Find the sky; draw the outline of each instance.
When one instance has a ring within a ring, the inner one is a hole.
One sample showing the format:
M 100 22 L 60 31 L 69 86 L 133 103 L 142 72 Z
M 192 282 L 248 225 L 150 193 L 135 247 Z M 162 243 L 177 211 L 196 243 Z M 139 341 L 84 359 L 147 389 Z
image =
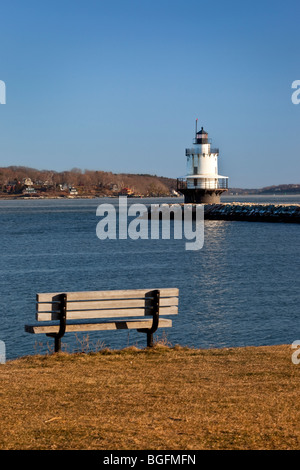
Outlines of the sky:
M 292 82 L 300 78 L 299 62 L 300 36 L 299 20 L 300 6 L 299 1 L 255 0 L 250 1 L 154 0 L 0 0 L 1 16 L 0 43 L 0 79 L 6 83 L 6 104 L 0 104 L 0 166 L 20 165 L 33 168 L 60 171 L 74 168 L 132 173 L 146 173 L 175 178 L 184 176 L 186 171 L 185 149 L 192 146 L 195 130 L 195 119 L 208 132 L 214 147 L 220 147 L 219 173 L 229 177 L 229 187 L 254 188 L 280 184 L 300 183 L 300 106 L 292 103 Z

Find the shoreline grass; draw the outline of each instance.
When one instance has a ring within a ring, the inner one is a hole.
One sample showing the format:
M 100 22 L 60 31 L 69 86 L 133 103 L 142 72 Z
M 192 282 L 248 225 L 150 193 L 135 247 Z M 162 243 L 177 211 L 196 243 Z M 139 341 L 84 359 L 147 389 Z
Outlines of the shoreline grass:
M 0 450 L 199 450 L 203 449 L 216 450 L 253 450 L 258 449 L 295 450 L 300 448 L 300 408 L 298 396 L 300 365 L 293 364 L 291 359 L 292 351 L 290 345 L 218 349 L 195 349 L 157 344 L 153 349 L 140 349 L 129 347 L 122 350 L 104 350 L 93 353 L 84 353 L 28 356 L 0 365 Z

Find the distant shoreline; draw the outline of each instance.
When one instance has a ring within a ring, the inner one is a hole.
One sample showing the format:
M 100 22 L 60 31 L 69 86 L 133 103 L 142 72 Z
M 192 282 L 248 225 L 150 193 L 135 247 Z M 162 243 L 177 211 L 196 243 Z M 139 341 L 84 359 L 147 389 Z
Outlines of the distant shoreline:
M 59 172 L 52 170 L 42 170 L 21 166 L 12 165 L 7 167 L 0 167 L 0 199 L 6 198 L 28 196 L 38 197 L 43 196 L 47 198 L 76 196 L 76 198 L 113 197 L 124 195 L 131 197 L 177 197 L 181 194 L 178 189 L 177 178 L 151 174 L 117 173 L 106 171 L 73 169 Z M 300 183 L 286 183 L 282 184 L 271 185 L 258 188 L 230 186 L 224 197 L 279 196 L 285 195 L 290 196 L 300 195 Z
M 121 195 L 46 195 L 48 196 L 40 195 L 32 195 L 14 194 L 10 195 L 4 194 L 0 194 L 0 200 L 36 200 L 55 199 L 59 200 L 68 199 L 112 199 L 117 199 Z M 300 193 L 291 193 L 285 194 L 275 194 L 271 193 L 265 194 L 258 193 L 244 194 L 230 194 L 222 195 L 222 200 L 220 204 L 229 204 L 225 200 L 233 197 L 247 199 L 247 197 L 251 198 L 260 197 L 264 198 L 273 197 L 283 198 L 300 197 Z M 126 196 L 130 199 L 174 199 L 174 201 L 183 199 L 184 196 L 174 196 L 170 195 L 160 196 L 154 196 L 142 195 L 140 196 Z M 246 205 L 247 204 L 253 204 L 250 202 L 244 201 Z M 274 204 L 272 203 L 263 203 L 256 203 L 259 204 Z M 243 204 L 244 202 L 239 202 L 239 204 Z

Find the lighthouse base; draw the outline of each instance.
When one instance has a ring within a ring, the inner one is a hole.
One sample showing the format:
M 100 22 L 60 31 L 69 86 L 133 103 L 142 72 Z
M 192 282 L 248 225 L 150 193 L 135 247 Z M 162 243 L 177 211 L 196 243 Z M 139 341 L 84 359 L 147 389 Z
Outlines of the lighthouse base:
M 184 202 L 188 204 L 188 203 L 209 204 L 220 204 L 220 197 L 223 192 L 228 191 L 225 189 L 188 189 L 187 188 L 179 190 L 184 196 Z

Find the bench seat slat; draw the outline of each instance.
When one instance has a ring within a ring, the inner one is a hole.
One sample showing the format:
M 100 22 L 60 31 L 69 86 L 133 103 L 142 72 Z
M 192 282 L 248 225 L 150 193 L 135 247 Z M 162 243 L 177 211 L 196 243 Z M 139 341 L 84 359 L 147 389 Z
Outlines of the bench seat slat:
M 130 329 L 151 328 L 152 320 L 129 320 L 127 321 L 105 322 L 96 323 L 76 324 L 67 324 L 66 329 L 66 333 L 70 332 L 83 331 L 96 331 L 100 330 L 102 331 L 109 330 L 126 329 Z M 25 325 L 25 331 L 28 333 L 39 334 L 44 333 L 42 334 L 56 333 L 60 330 L 58 325 L 47 325 L 43 326 L 35 325 Z M 159 323 L 158 327 L 163 328 L 172 327 L 172 320 L 166 319 L 159 319 Z
M 139 317 L 152 316 L 151 309 L 145 309 L 143 308 L 139 309 L 137 308 L 128 310 L 126 309 L 115 309 L 91 310 L 71 311 L 67 311 L 67 320 L 91 319 L 102 318 Z M 36 321 L 48 321 L 59 320 L 59 312 L 37 312 L 36 317 Z M 174 315 L 178 314 L 178 306 L 171 306 L 169 307 L 160 307 L 159 311 L 161 315 Z
M 104 299 L 136 299 L 145 297 L 146 294 L 153 290 L 160 290 L 160 298 L 167 297 L 178 297 L 179 293 L 179 288 L 165 288 L 159 289 L 155 289 L 147 289 L 125 290 L 96 291 L 71 292 L 67 292 L 67 297 L 69 301 L 99 300 Z M 55 293 L 41 293 L 37 294 L 37 302 L 51 302 L 58 299 L 58 297 L 62 292 L 57 292 Z
M 151 306 L 151 300 L 143 299 L 126 299 L 122 300 L 116 299 L 118 300 L 101 300 L 79 301 L 67 301 L 66 308 L 67 306 L 67 311 L 75 311 L 88 310 L 107 309 L 111 308 L 115 309 L 122 308 L 134 308 Z M 37 312 L 50 312 L 59 311 L 60 306 L 59 302 L 55 301 L 51 303 L 37 303 Z M 160 298 L 160 307 L 169 306 L 178 306 L 178 297 L 171 297 L 167 298 Z

